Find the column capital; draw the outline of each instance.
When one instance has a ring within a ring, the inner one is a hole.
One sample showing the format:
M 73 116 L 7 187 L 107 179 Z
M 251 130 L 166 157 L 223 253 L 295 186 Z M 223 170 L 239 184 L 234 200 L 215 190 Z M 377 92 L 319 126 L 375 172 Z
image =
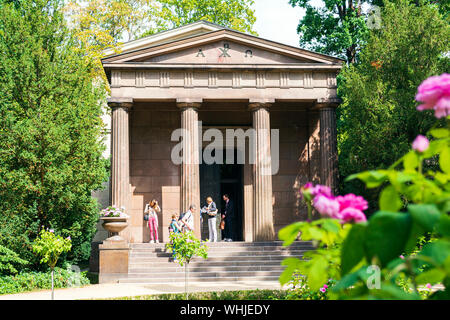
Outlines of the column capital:
M 177 107 L 181 109 L 189 108 L 193 108 L 197 109 L 200 108 L 203 102 L 203 99 L 201 98 L 177 98 L 176 101 Z
M 250 98 L 249 101 L 249 106 L 248 104 L 249 109 L 253 111 L 258 109 L 261 108 L 269 108 L 275 103 L 275 99 L 271 99 L 255 98 Z
M 111 108 L 120 108 L 118 107 L 125 108 L 131 108 L 133 104 L 133 98 L 125 97 L 112 97 L 107 99 L 108 106 Z
M 343 101 L 339 98 L 319 98 L 315 103 L 313 109 L 322 109 L 333 108 L 333 109 L 339 106 L 339 104 Z

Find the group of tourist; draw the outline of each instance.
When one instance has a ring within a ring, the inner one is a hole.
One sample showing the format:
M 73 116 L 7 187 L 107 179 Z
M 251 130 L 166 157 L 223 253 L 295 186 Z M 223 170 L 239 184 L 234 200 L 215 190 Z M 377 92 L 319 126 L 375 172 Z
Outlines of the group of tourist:
M 175 233 L 189 231 L 194 231 L 194 217 L 197 209 L 195 205 L 190 205 L 188 211 L 179 215 L 173 214 L 171 218 L 171 222 L 169 226 L 169 233 Z M 233 238 L 233 227 L 234 205 L 228 194 L 224 194 L 223 199 L 225 202 L 225 208 L 221 216 L 220 228 L 222 231 L 223 241 L 231 242 Z M 161 210 L 157 200 L 153 199 L 145 206 L 144 215 L 144 220 L 146 220 L 150 233 L 150 243 L 159 243 L 158 234 L 158 214 Z M 217 242 L 218 237 L 217 226 L 217 218 L 218 210 L 215 203 L 211 197 L 206 197 L 206 203 L 199 212 L 203 213 L 206 217 L 208 225 L 209 235 L 208 241 L 213 242 Z M 200 218 L 202 223 L 203 221 L 202 216 Z

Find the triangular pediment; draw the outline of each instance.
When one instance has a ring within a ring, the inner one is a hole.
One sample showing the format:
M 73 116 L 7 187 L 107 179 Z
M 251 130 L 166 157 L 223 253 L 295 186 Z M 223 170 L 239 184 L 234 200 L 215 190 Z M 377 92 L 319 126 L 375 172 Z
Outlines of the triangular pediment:
M 151 64 L 182 64 L 205 65 L 221 64 L 240 65 L 282 65 L 311 63 L 316 64 L 342 64 L 342 60 L 340 59 L 298 48 L 267 40 L 228 29 L 222 29 L 177 39 L 166 43 L 158 44 L 109 57 L 102 60 L 104 64 L 119 64 L 128 63 Z

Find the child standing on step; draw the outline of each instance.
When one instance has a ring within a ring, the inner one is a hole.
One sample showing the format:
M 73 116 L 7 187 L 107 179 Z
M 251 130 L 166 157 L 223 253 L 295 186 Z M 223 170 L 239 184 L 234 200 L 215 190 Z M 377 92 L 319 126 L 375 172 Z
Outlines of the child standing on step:
M 169 234 L 175 233 L 176 234 L 181 232 L 181 227 L 177 219 L 177 215 L 174 214 L 170 217 L 172 218 L 171 222 L 169 226 Z M 173 261 L 177 263 L 176 252 L 173 248 Z

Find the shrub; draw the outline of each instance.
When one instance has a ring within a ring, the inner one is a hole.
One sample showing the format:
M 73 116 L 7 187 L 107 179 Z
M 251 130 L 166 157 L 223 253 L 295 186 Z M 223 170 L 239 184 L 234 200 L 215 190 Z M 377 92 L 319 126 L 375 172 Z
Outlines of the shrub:
M 18 269 L 22 268 L 28 264 L 28 261 L 25 260 L 20 258 L 18 254 L 11 250 L 5 247 L 0 245 L 0 276 L 7 275 L 14 275 L 18 273 Z
M 47 272 L 23 272 L 13 276 L 0 276 L 0 294 L 12 294 L 41 289 L 51 289 L 51 274 Z M 54 284 L 55 288 L 64 288 L 90 284 L 89 280 L 86 276 L 86 272 L 76 273 L 69 268 L 65 269 L 56 267 L 54 270 Z

